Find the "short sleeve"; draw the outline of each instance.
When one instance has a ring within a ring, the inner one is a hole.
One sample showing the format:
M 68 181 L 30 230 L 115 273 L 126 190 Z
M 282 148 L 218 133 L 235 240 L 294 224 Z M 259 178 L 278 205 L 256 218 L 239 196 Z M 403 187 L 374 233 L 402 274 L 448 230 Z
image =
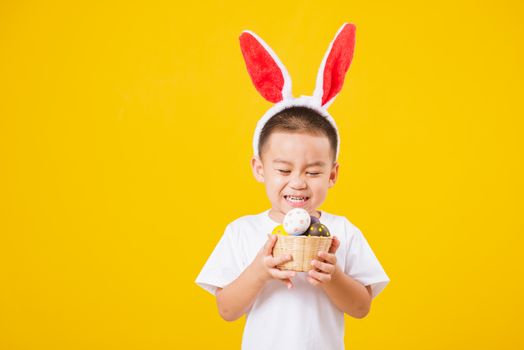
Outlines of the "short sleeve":
M 349 246 L 347 250 L 347 253 L 345 265 L 345 273 L 366 286 L 370 285 L 372 290 L 372 298 L 375 298 L 386 286 L 390 280 L 365 238 L 359 229 L 350 225 L 350 229 L 353 233 L 348 242 Z
M 229 284 L 239 276 L 242 271 L 242 260 L 240 257 L 239 250 L 232 230 L 231 225 L 227 225 L 224 233 L 206 262 L 196 279 L 195 283 L 207 291 L 215 295 L 217 287 L 222 288 Z

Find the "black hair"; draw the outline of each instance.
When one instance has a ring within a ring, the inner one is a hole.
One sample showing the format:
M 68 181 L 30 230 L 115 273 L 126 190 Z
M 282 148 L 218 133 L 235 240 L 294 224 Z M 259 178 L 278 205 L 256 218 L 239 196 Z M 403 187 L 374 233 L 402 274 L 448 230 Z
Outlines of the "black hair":
M 301 106 L 289 107 L 279 112 L 269 119 L 264 126 L 261 131 L 258 143 L 259 156 L 261 157 L 266 143 L 270 135 L 274 132 L 281 131 L 295 133 L 304 133 L 314 135 L 325 135 L 328 139 L 331 147 L 333 163 L 335 161 L 338 142 L 336 129 L 333 126 L 325 117 L 316 111 L 310 108 Z

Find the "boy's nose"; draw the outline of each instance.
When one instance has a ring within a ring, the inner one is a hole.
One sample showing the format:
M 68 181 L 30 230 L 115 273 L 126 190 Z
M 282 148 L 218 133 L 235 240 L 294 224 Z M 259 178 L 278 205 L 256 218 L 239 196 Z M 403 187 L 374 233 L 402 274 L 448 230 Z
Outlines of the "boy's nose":
M 307 183 L 301 177 L 297 176 L 290 181 L 290 187 L 297 190 L 304 189 L 307 187 Z

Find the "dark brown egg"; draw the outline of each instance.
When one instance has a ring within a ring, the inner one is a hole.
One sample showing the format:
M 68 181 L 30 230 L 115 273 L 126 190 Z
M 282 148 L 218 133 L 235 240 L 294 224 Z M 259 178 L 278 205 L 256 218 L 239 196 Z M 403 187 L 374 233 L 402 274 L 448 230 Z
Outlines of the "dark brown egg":
M 319 222 L 311 224 L 308 229 L 304 234 L 304 235 L 309 236 L 314 236 L 329 237 L 330 235 L 329 231 L 325 225 Z

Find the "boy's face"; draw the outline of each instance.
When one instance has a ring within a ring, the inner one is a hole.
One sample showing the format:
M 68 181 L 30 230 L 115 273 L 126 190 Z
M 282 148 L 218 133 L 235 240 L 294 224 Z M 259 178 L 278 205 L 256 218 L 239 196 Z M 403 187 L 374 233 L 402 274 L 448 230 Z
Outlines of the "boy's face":
M 323 135 L 313 135 L 301 133 L 290 133 L 278 131 L 270 135 L 263 149 L 262 160 L 254 156 L 251 161 L 253 172 L 257 181 L 265 183 L 266 192 L 272 205 L 269 216 L 280 222 L 288 211 L 294 208 L 303 208 L 316 217 L 316 208 L 320 206 L 327 196 L 327 190 L 335 184 L 338 174 L 338 163 L 333 163 L 332 154 L 328 138 Z

